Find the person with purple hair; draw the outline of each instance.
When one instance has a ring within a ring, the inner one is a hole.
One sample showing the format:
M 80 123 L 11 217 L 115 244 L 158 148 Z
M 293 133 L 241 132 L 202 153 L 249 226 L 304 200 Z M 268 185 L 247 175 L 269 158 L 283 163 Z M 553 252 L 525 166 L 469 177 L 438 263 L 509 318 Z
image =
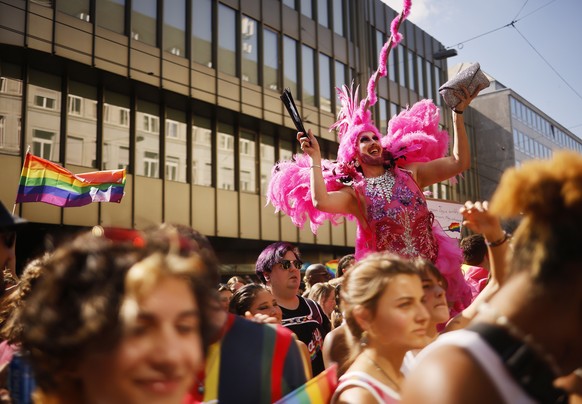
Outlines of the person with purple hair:
M 285 242 L 276 242 L 266 247 L 260 254 L 256 263 L 256 273 L 259 278 L 271 291 L 282 311 L 282 325 L 295 333 L 298 339 L 306 344 L 308 349 L 311 360 L 312 373 L 315 377 L 324 370 L 322 347 L 324 338 L 331 329 L 330 321 L 319 305 L 310 299 L 298 295 L 301 278 L 300 270 L 302 266 L 298 249 L 292 244 Z

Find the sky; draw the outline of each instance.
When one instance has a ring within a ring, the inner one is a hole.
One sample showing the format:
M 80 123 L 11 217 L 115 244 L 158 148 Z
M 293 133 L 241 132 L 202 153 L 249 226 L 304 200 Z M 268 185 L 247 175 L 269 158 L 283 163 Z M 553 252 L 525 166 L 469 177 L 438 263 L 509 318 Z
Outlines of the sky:
M 479 62 L 482 70 L 513 90 L 563 126 L 582 139 L 582 0 L 413 0 L 409 20 L 439 41 L 447 48 L 456 48 L 459 55 L 448 59 L 449 67 L 465 62 Z M 381 0 L 399 12 L 402 8 L 402 0 Z M 502 27 L 514 21 L 514 26 Z

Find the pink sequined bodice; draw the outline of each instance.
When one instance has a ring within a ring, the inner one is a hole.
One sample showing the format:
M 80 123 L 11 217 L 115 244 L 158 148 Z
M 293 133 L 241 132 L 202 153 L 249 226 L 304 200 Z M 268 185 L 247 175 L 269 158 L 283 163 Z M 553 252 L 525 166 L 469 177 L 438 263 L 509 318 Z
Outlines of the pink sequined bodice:
M 435 263 L 438 253 L 438 246 L 432 231 L 433 215 L 428 209 L 425 198 L 409 171 L 396 168 L 386 171 L 383 176 L 372 178 L 365 178 L 365 188 L 367 223 L 358 223 L 356 246 L 356 258 L 360 258 L 370 252 L 377 251 L 389 251 L 405 258 L 422 257 Z

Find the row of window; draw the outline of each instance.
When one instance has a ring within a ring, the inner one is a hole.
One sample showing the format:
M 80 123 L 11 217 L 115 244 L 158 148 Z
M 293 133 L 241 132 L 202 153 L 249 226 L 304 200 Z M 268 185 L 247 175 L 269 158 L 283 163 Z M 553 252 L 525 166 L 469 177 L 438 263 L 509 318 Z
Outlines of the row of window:
M 582 143 L 558 128 L 536 112 L 518 100 L 510 96 L 510 105 L 512 116 L 516 118 L 541 134 L 559 147 L 574 150 L 582 153 Z
M 284 5 L 293 9 L 300 9 L 301 14 L 311 19 L 316 18 L 319 24 L 327 28 L 332 28 L 335 33 L 341 36 L 350 28 L 349 18 L 344 20 L 344 12 L 346 4 L 345 4 L 344 0 L 333 0 L 329 5 L 327 1 L 319 0 L 299 0 L 283 0 Z M 332 8 L 330 13 L 329 6 Z
M 97 97 L 97 88 L 73 81 L 68 82 L 69 94 L 61 94 L 61 77 L 31 69 L 28 74 L 29 82 L 25 84 L 17 77 L 2 77 L 2 83 L 13 89 L 26 89 L 28 102 L 25 111 L 26 129 L 24 144 L 30 146 L 32 153 L 40 157 L 59 162 L 93 168 L 108 169 L 128 167 L 133 159 L 135 167 L 129 167 L 130 172 L 137 175 L 183 182 L 189 181 L 193 184 L 254 193 L 265 192 L 276 159 L 289 159 L 294 151 L 291 134 L 285 139 L 277 140 L 275 135 L 238 127 L 228 122 L 216 121 L 193 112 L 189 123 L 187 111 L 165 106 L 161 117 L 159 105 L 139 98 L 135 98 L 135 110 L 131 109 L 131 97 L 108 89 L 102 89 L 102 100 Z M 21 151 L 23 91 L 0 92 L 0 151 L 18 155 Z M 97 123 L 98 111 L 102 111 L 101 144 L 97 142 Z M 17 67 L 5 63 L 6 71 L 18 71 Z M 191 148 L 188 152 L 188 129 L 191 125 Z M 66 97 L 66 109 L 62 105 L 62 96 Z M 132 127 L 132 113 L 135 117 L 135 128 Z M 131 141 L 133 132 L 135 141 Z
M 533 158 L 547 159 L 551 158 L 553 153 L 552 149 L 546 146 L 526 135 L 514 128 L 513 133 L 514 147 L 518 150 Z

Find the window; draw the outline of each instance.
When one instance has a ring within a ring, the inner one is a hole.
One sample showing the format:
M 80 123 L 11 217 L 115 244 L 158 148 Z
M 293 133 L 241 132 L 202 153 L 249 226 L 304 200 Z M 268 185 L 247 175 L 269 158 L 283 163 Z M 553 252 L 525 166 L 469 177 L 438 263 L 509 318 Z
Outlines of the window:
M 235 190 L 234 173 L 235 166 L 234 143 L 234 130 L 233 126 L 225 123 L 219 122 L 218 129 L 217 171 L 217 184 L 218 188 L 231 190 Z
M 418 91 L 417 87 L 416 82 L 415 55 L 412 50 L 408 49 L 408 59 L 407 63 L 408 73 L 408 88 L 414 91 Z
M 53 159 L 52 153 L 53 153 L 54 140 L 56 136 L 56 133 L 51 132 L 38 129 L 33 129 L 32 144 L 32 151 L 34 155 L 49 160 Z
M 82 102 L 82 98 L 77 96 L 69 95 L 68 100 L 68 110 L 69 114 L 73 115 L 77 115 L 79 116 L 82 114 L 81 109 Z
M 166 120 L 166 136 L 172 138 L 178 138 L 178 122 L 167 119 Z
M 279 143 L 280 146 L 279 151 L 279 161 L 287 160 L 291 160 L 293 153 L 292 142 L 288 140 L 282 139 L 281 139 Z
M 22 87 L 21 72 L 20 66 L 0 61 L 0 92 L 0 148 L 3 153 L 18 154 L 20 150 L 21 136 Z
M 284 36 L 284 87 L 289 88 L 292 94 L 297 94 L 297 42 L 288 36 Z
M 43 108 L 55 110 L 56 108 L 56 99 L 40 95 L 36 95 L 34 98 L 34 105 Z
M 179 160 L 178 158 L 174 157 L 168 157 L 170 156 L 166 157 L 166 166 L 165 175 L 167 180 L 176 181 L 178 180 Z
M 319 103 L 320 109 L 324 111 L 331 112 L 331 75 L 330 68 L 331 59 L 327 55 L 320 53 L 319 56 Z
M 397 52 L 397 72 L 396 70 L 399 85 L 403 87 L 407 86 L 406 85 L 406 81 L 405 58 L 405 48 L 402 46 L 398 46 L 392 51 L 396 50 Z
M 256 161 L 255 156 L 256 134 L 250 131 L 243 130 L 240 132 L 239 149 L 239 154 L 240 190 L 246 192 L 257 193 L 256 178 Z
M 421 56 L 418 56 L 417 62 L 418 80 L 418 94 L 422 97 L 426 97 L 424 85 L 424 61 Z
M 333 0 L 333 24 L 334 32 L 340 36 L 344 36 L 344 21 L 343 14 L 344 16 L 343 5 L 343 0 Z
M 338 88 L 342 88 L 342 87 L 346 82 L 346 66 L 342 63 L 338 61 L 335 61 L 334 65 L 335 75 L 335 87 Z M 337 97 L 334 97 L 334 98 L 336 105 L 336 113 L 340 111 L 341 106 L 340 102 L 337 100 Z
M 152 133 L 159 133 L 159 119 L 158 117 L 147 114 L 143 114 L 142 117 L 142 127 L 144 131 Z
M 34 154 L 42 157 L 49 156 L 49 160 L 60 161 L 60 153 L 61 113 L 60 109 L 61 91 L 61 80 L 59 76 L 52 75 L 38 70 L 29 69 L 29 79 L 26 90 L 28 95 L 29 105 L 27 105 L 27 121 L 25 125 L 27 129 L 24 144 L 31 145 L 35 145 L 37 153 Z M 7 136 L 13 131 L 11 129 Z
M 83 166 L 96 168 L 97 126 L 96 118 L 97 98 L 97 91 L 96 87 L 75 81 L 70 81 L 69 85 L 68 104 L 66 148 L 67 148 L 66 158 L 66 162 Z
M 157 0 L 140 0 L 131 2 L 132 8 L 132 33 L 131 37 L 134 39 L 152 46 L 156 46 L 157 28 L 156 30 L 157 20 Z
M 113 169 L 124 168 L 129 165 L 129 120 L 130 108 L 129 110 L 130 101 L 128 96 L 112 92 L 106 89 L 104 92 L 104 111 L 108 111 L 104 116 L 110 119 L 104 120 L 103 127 L 103 156 L 102 169 Z
M 137 124 L 136 131 L 136 147 L 135 154 L 136 160 L 135 164 L 136 170 L 136 174 L 155 178 L 159 178 L 160 172 L 159 159 L 160 147 L 159 124 L 159 105 L 139 99 L 138 98 L 137 103 L 136 120 Z
M 164 21 L 163 26 L 163 48 L 165 51 L 177 56 L 186 57 L 186 37 L 186 0 L 163 1 L 163 17 Z
M 441 70 L 439 67 L 435 66 L 434 69 L 434 73 L 435 87 L 436 89 L 440 88 L 441 84 L 441 79 L 442 75 Z M 442 97 L 438 96 L 436 96 L 435 103 L 438 107 L 442 105 Z
M 219 2 L 218 9 L 219 16 L 218 17 L 220 29 L 218 31 L 218 67 L 219 71 L 236 77 L 236 12 L 232 9 L 220 3 Z
M 143 161 L 144 166 L 143 173 L 146 177 L 158 178 L 159 174 L 159 157 L 158 153 L 145 151 Z
M 260 153 L 260 183 L 261 195 L 266 195 L 269 182 L 270 182 L 272 169 L 275 163 L 275 142 L 274 137 L 262 134 L 261 138 Z
M 301 13 L 306 16 L 306 17 L 311 19 L 313 16 L 313 9 L 312 0 L 301 0 Z
M 87 22 L 91 22 L 92 20 L 90 13 L 90 0 L 78 0 L 74 1 L 60 1 L 56 2 L 57 10 L 66 14 Z
M 279 92 L 280 88 L 279 81 L 279 67 L 278 63 L 279 59 L 279 53 L 278 34 L 268 28 L 264 28 L 263 33 L 263 44 L 264 42 L 263 57 L 264 62 L 263 71 L 263 84 L 265 88 Z
M 296 8 L 295 1 L 296 0 L 283 0 L 283 4 L 290 8 L 294 9 Z
M 212 0 L 197 0 L 192 3 L 192 60 L 207 67 L 213 68 L 212 57 Z
M 425 67 L 426 79 L 427 83 L 426 94 L 427 98 L 432 99 L 433 99 L 435 93 L 434 90 L 433 82 L 432 77 L 432 65 L 427 59 L 425 62 Z
M 380 131 L 381 134 L 385 134 L 387 129 L 387 124 L 388 122 L 387 117 L 388 101 L 382 98 L 378 98 L 379 102 L 378 105 L 380 117 L 380 123 L 379 127 Z
M 318 23 L 323 26 L 328 28 L 329 27 L 329 23 L 328 6 L 327 0 L 319 0 L 315 3 L 317 3 L 318 11 Z
M 5 77 L 0 77 L 0 93 L 16 95 L 22 95 L 22 80 Z
M 165 113 L 166 113 L 165 126 L 165 144 L 166 178 L 174 181 L 187 182 L 187 173 L 186 169 L 187 161 L 187 149 L 186 132 L 187 128 L 186 117 L 186 112 L 178 109 L 167 107 Z M 168 164 L 171 164 L 171 173 L 168 173 Z
M 193 118 L 194 122 L 192 126 L 192 159 L 192 183 L 197 185 L 210 186 L 212 185 L 212 148 L 211 137 L 212 139 L 211 120 L 203 117 L 195 116 Z
M 302 45 L 302 78 L 303 90 L 302 99 L 304 103 L 311 105 L 315 105 L 315 81 L 314 74 L 315 73 L 314 56 L 315 50 L 305 45 Z
M 255 84 L 258 84 L 258 34 L 257 29 L 258 25 L 257 21 L 247 16 L 241 16 L 241 38 L 242 44 L 241 49 L 242 60 L 241 64 L 242 72 L 242 80 L 248 82 Z
M 125 0 L 100 0 L 95 2 L 96 12 L 96 21 L 97 25 L 114 32 L 121 34 L 125 33 L 124 25 L 125 15 Z
M 376 49 L 375 50 L 373 57 L 375 58 L 374 61 L 374 66 L 376 66 L 376 69 L 379 64 L 379 57 L 380 53 L 385 41 L 384 40 L 384 35 L 381 31 L 377 30 L 375 30 Z

